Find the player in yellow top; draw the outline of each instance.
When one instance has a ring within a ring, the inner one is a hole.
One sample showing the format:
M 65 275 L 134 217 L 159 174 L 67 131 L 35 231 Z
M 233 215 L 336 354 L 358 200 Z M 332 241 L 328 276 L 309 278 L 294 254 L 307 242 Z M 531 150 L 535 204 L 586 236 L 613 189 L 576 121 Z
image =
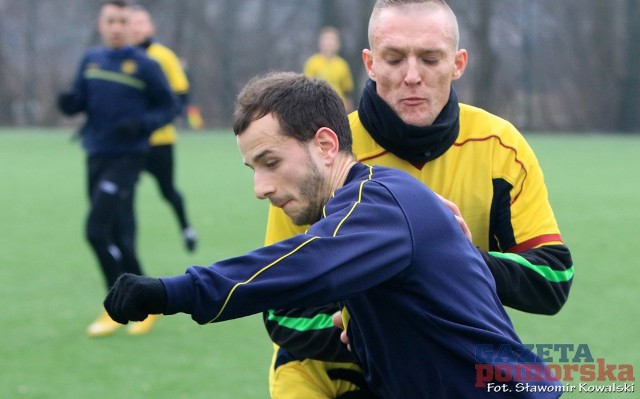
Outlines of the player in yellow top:
M 155 131 L 150 138 L 151 149 L 148 156 L 145 169 L 155 177 L 163 197 L 171 206 L 178 220 L 186 249 L 191 252 L 195 250 L 197 239 L 195 231 L 189 222 L 186 213 L 183 196 L 176 188 L 174 182 L 174 153 L 173 146 L 177 140 L 177 134 L 175 125 L 170 123 Z M 177 56 L 171 49 L 153 40 L 155 29 L 152 19 L 148 11 L 137 4 L 131 8 L 131 39 L 134 44 L 146 50 L 148 56 L 159 63 L 173 91 L 178 97 L 183 108 L 186 106 L 189 89 L 189 82 Z
M 311 77 L 316 77 L 324 79 L 335 89 L 342 98 L 348 113 L 354 108 L 350 97 L 353 90 L 353 80 L 351 71 L 346 60 L 338 55 L 341 44 L 339 32 L 335 27 L 328 26 L 321 30 L 318 41 L 319 52 L 311 56 L 306 62 L 304 66 L 304 74 Z
M 422 181 L 434 191 L 457 205 L 470 231 L 473 242 L 480 252 L 495 279 L 498 296 L 504 305 L 523 311 L 541 314 L 555 314 L 567 300 L 573 277 L 573 266 L 570 251 L 563 241 L 550 205 L 542 171 L 533 151 L 523 137 L 511 123 L 481 109 L 460 103 L 452 84 L 464 74 L 468 58 L 467 51 L 458 47 L 459 36 L 456 18 L 444 0 L 376 0 L 369 24 L 369 49 L 363 50 L 363 61 L 369 77 L 356 112 L 350 113 L 349 120 L 353 135 L 353 150 L 360 162 L 403 169 Z M 334 303 L 322 307 L 272 310 L 264 314 L 265 325 L 276 347 L 270 371 L 270 392 L 273 399 L 310 398 L 371 398 L 354 357 L 339 340 L 340 331 L 333 326 L 331 316 L 338 308 Z M 294 226 L 279 208 L 270 207 L 265 243 L 269 245 L 304 230 L 304 226 Z M 429 215 L 424 215 L 424 223 L 430 223 Z

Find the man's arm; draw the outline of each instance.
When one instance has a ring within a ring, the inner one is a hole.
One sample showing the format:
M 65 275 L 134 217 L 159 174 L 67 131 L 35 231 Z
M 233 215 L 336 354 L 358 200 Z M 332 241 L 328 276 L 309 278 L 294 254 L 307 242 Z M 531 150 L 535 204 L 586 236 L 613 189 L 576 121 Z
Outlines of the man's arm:
M 161 312 L 165 314 L 184 313 L 191 314 L 194 321 L 203 324 L 222 321 L 258 313 L 268 309 L 299 306 L 304 307 L 339 301 L 387 281 L 403 271 L 410 265 L 412 250 L 412 237 L 404 214 L 400 208 L 392 205 L 395 201 L 386 189 L 371 184 L 373 190 L 363 189 L 363 198 L 380 198 L 368 204 L 361 203 L 352 211 L 353 203 L 359 192 L 358 187 L 346 192 L 341 192 L 342 199 L 333 198 L 333 206 L 344 207 L 313 225 L 308 234 L 301 234 L 278 243 L 249 252 L 245 255 L 219 262 L 207 267 L 190 267 L 186 274 L 161 279 L 166 295 L 167 306 Z M 129 290 L 116 283 L 105 304 L 110 313 L 119 314 L 119 320 L 124 320 L 128 313 L 140 319 L 148 309 L 151 302 L 136 294 L 139 305 L 131 305 Z M 385 234 L 377 234 L 381 230 L 372 228 L 372 222 L 378 214 L 385 214 L 384 223 Z
M 282 348 L 298 357 L 333 362 L 357 362 L 356 358 L 340 341 L 340 330 L 336 329 L 332 321 L 332 316 L 340 310 L 338 304 L 304 308 L 272 310 L 264 312 L 264 322 L 272 341 Z
M 149 104 L 149 108 L 140 119 L 141 127 L 144 134 L 148 136 L 157 129 L 171 122 L 179 114 L 179 105 L 176 97 L 170 88 L 167 80 L 159 65 L 156 61 L 152 61 L 148 67 L 145 75 L 146 91 L 146 95 Z
M 491 207 L 489 237 L 489 250 L 482 253 L 495 279 L 499 296 L 504 305 L 527 312 L 542 314 L 555 314 L 562 308 L 568 297 L 574 272 L 570 251 L 563 241 L 550 203 L 541 168 L 533 151 L 523 137 L 518 133 L 510 144 L 515 146 L 515 158 L 517 162 L 510 161 L 511 169 L 503 167 L 507 171 L 500 175 L 494 177 L 493 184 L 494 193 Z
M 498 295 L 504 305 L 526 312 L 541 314 L 554 314 L 560 311 L 568 297 L 573 277 L 573 271 L 571 255 L 566 245 L 545 245 L 538 248 L 527 250 L 519 253 L 481 252 L 495 279 Z
M 156 43 L 147 50 L 150 57 L 158 61 L 171 89 L 177 98 L 181 116 L 185 114 L 189 101 L 189 93 L 190 85 L 186 74 L 177 55 L 169 47 Z
M 74 115 L 85 110 L 86 100 L 86 87 L 83 75 L 86 63 L 86 54 L 78 68 L 71 90 L 69 91 L 59 93 L 57 97 L 57 105 L 59 110 L 66 115 Z

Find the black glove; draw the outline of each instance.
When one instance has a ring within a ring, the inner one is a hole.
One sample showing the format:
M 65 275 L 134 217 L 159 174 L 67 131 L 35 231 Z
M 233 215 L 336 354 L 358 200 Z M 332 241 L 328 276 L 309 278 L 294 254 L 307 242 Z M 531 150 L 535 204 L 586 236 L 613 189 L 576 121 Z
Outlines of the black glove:
M 57 105 L 60 111 L 61 111 L 66 114 L 68 114 L 72 112 L 73 111 L 73 107 L 74 97 L 73 93 L 68 92 L 65 92 L 58 94 L 57 101 Z
M 115 133 L 120 137 L 124 139 L 129 140 L 140 138 L 144 136 L 144 130 L 142 122 L 135 120 L 127 120 L 117 125 L 115 129 Z
M 160 314 L 166 309 L 167 301 L 166 291 L 163 284 L 160 279 L 141 276 L 127 273 L 120 276 L 112 287 L 104 301 L 104 306 L 112 319 L 117 322 L 122 324 L 126 324 L 130 321 L 142 321 L 150 314 Z

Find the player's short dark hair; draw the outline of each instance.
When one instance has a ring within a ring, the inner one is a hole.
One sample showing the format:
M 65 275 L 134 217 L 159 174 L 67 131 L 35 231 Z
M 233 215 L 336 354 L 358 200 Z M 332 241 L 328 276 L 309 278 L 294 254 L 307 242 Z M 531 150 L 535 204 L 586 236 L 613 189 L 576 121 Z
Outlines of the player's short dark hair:
M 114 6 L 121 8 L 126 8 L 130 6 L 131 6 L 130 2 L 125 0 L 105 0 L 107 1 L 102 1 L 101 6 L 111 5 Z
M 252 122 L 269 114 L 273 115 L 279 122 L 283 135 L 292 137 L 303 143 L 310 141 L 319 128 L 326 127 L 334 131 L 338 137 L 341 152 L 351 152 L 352 146 L 352 139 L 347 114 L 342 100 L 326 81 L 291 72 L 272 72 L 256 76 L 247 83 L 237 96 L 233 120 L 233 130 L 236 135 L 240 135 Z

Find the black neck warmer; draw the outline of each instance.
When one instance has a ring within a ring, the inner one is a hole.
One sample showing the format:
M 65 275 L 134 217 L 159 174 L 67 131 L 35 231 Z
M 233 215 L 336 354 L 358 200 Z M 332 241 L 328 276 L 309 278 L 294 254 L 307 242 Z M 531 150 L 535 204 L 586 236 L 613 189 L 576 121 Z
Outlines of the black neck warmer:
M 453 87 L 451 89 L 449 100 L 432 125 L 424 127 L 418 127 L 404 123 L 400 118 L 384 100 L 377 95 L 376 88 L 376 83 L 368 79 L 358 107 L 359 118 L 363 125 L 377 143 L 387 150 L 399 157 L 412 163 L 426 163 L 442 155 L 457 139 L 459 132 L 459 107 L 457 95 Z
M 143 42 L 138 45 L 138 47 L 139 47 L 146 50 L 147 49 L 148 49 L 153 42 L 153 38 L 148 38 Z

